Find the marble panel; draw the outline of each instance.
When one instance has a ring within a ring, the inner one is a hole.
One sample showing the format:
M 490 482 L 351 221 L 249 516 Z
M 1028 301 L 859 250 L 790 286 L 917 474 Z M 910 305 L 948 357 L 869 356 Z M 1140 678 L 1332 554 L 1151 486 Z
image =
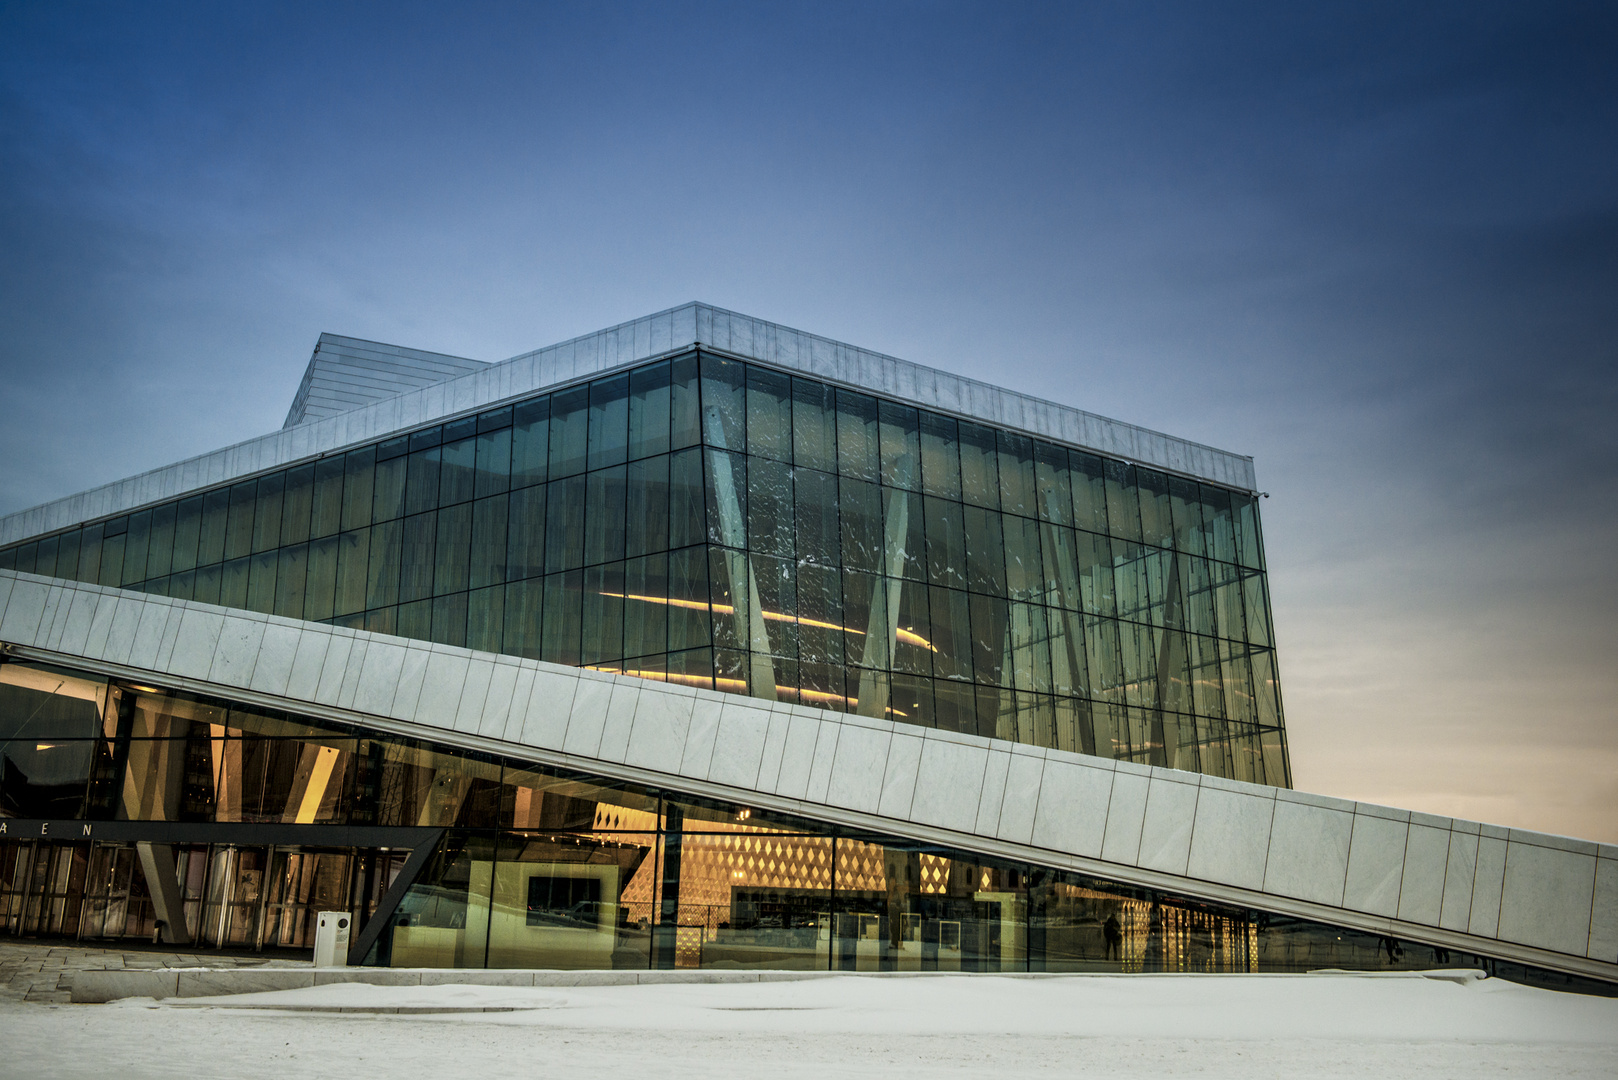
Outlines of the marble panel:
M 764 745 L 761 755 L 757 784 L 759 791 L 776 791 L 788 734 L 793 717 L 793 710 L 772 710 Z
M 100 653 L 100 658 L 115 663 L 127 663 L 134 644 L 141 617 L 146 606 L 141 600 L 133 596 L 120 596 L 107 639 Z
M 915 822 L 968 833 L 974 828 L 982 795 L 987 754 L 983 749 L 924 736 L 909 815 L 909 819 Z
M 151 671 L 155 666 L 162 639 L 170 614 L 175 608 L 164 602 L 141 603 L 139 617 L 125 663 Z
M 1592 910 L 1593 914 L 1587 956 L 1609 964 L 1618 963 L 1618 859 L 1600 858 L 1597 863 Z
M 477 732 L 495 666 L 492 660 L 474 655 L 468 662 L 467 672 L 453 721 L 454 730 L 471 734 Z
M 524 744 L 549 749 L 560 749 L 564 742 L 580 680 L 570 672 L 551 665 L 542 665 L 536 669 L 521 739 Z
M 656 693 L 656 684 L 648 682 L 642 687 L 639 679 L 625 679 L 614 683 L 603 730 L 598 756 L 607 761 L 622 762 L 626 754 L 635 719 L 639 697 L 646 693 Z
M 1115 771 L 1111 796 L 1106 817 L 1106 825 L 1100 857 L 1107 861 L 1134 865 L 1138 859 L 1148 793 L 1150 786 L 1150 775 L 1120 769 Z
M 504 739 L 507 722 L 510 716 L 519 673 L 524 670 L 514 663 L 498 662 L 492 668 L 488 689 L 476 728 L 476 733 L 485 738 Z
M 702 778 L 706 776 L 711 763 L 724 703 L 723 699 L 717 695 L 702 694 L 698 696 L 693 705 L 683 751 L 676 759 L 678 773 L 687 777 Z
M 506 714 L 504 731 L 502 735 L 494 736 L 513 743 L 520 742 L 531 699 L 536 670 L 531 664 L 515 664 L 516 676 Z
M 1597 859 L 1592 855 L 1513 841 L 1508 843 L 1498 934 L 1498 939 L 1583 957 L 1588 952 Z
M 986 755 L 981 794 L 978 802 L 972 831 L 980 835 L 989 836 L 998 835 L 998 828 L 1004 797 L 1011 756 L 1007 751 L 989 750 Z
M 257 658 L 258 650 L 266 625 L 263 621 L 226 615 L 220 630 L 218 643 L 208 677 L 210 681 L 227 686 L 243 687 L 249 684 Z
M 351 635 L 334 632 L 330 636 L 316 689 L 315 700 L 321 704 L 335 705 L 339 699 L 342 685 L 345 679 L 355 640 Z
M 614 687 L 613 682 L 584 678 L 580 678 L 576 687 L 562 748 L 565 753 L 595 758 L 599 751 Z
M 342 708 L 352 708 L 364 670 L 366 657 L 372 642 L 372 638 L 355 635 L 343 669 L 335 703 Z
M 879 804 L 891 736 L 891 730 L 876 730 L 855 725 L 844 724 L 838 739 L 829 785 L 824 801 L 830 805 L 869 813 L 875 812 Z
M 844 725 L 836 722 L 821 722 L 819 729 L 804 798 L 812 802 L 825 803 L 838 744 Z
M 1503 836 L 1490 836 L 1485 834 L 1480 837 L 1468 926 L 1468 933 L 1492 938 L 1498 936 L 1500 906 L 1507 852 L 1507 839 Z
M 822 727 L 836 727 L 833 723 L 805 714 L 794 714 L 791 718 L 782 755 L 775 791 L 789 798 L 801 799 L 805 797 L 815 757 L 815 750 Z
M 1469 927 L 1479 836 L 1475 833 L 1451 831 L 1444 887 L 1439 922 L 1440 927 L 1464 932 Z
M 165 623 L 154 664 L 154 670 L 167 670 L 171 659 L 186 608 L 186 604 L 175 602 L 168 607 L 168 616 Z
M 17 578 L 14 583 L 4 616 L 0 618 L 0 640 L 13 644 L 33 645 L 50 593 L 50 588 L 41 582 Z
M 1032 834 L 1032 843 L 1040 847 L 1093 858 L 1100 856 L 1105 835 L 1114 771 L 1048 758 L 1044 765 L 1038 804 Z
M 466 669 L 471 666 L 471 658 L 463 653 L 443 653 L 433 649 L 426 654 L 427 669 L 421 680 L 421 692 L 416 697 L 416 711 L 411 718 L 419 724 L 428 724 L 450 730 L 455 724 L 455 711 L 461 708 L 461 691 L 466 685 Z
M 250 689 L 268 694 L 281 695 L 286 692 L 301 635 L 297 628 L 283 623 L 265 623 L 257 658 L 249 684 Z
M 996 835 L 1001 839 L 1018 843 L 1030 843 L 1040 799 L 1040 793 L 1045 761 L 1042 757 L 1013 752 L 1007 772 L 1006 783 Z
M 1449 853 L 1449 830 L 1416 823 L 1413 817 L 1406 848 L 1398 911 L 1400 920 L 1432 926 L 1438 925 Z
M 1336 906 L 1342 905 L 1354 819 L 1353 813 L 1277 798 L 1275 806 L 1263 887 L 1266 892 Z
M 81 655 L 87 642 L 94 615 L 100 596 L 91 592 L 75 590 L 63 631 L 56 646 L 62 652 L 73 655 Z
M 752 790 L 757 785 L 761 761 L 773 714 L 768 709 L 755 707 L 741 700 L 724 703 L 718 730 L 705 778 L 713 782 Z
M 1160 775 L 1151 778 L 1142 825 L 1137 865 L 1144 868 L 1177 874 L 1186 873 L 1200 788 L 1196 785 Z
M 314 968 L 247 968 L 179 971 L 175 996 L 181 998 L 209 997 L 307 988 L 314 985 Z
M 883 816 L 902 820 L 909 819 L 924 740 L 920 736 L 897 730 L 893 734 L 883 775 L 881 796 L 876 811 Z
M 204 679 L 209 677 L 224 625 L 224 616 L 212 611 L 191 607 L 183 610 L 179 631 L 167 671 L 182 677 Z M 112 597 L 103 597 L 102 606 L 111 607 Z
M 286 692 L 291 699 L 302 701 L 313 701 L 316 696 L 330 637 L 324 630 L 306 626 L 299 635 L 298 645 L 289 675 Z
M 1390 918 L 1397 914 L 1409 829 L 1408 821 L 1366 814 L 1356 810 L 1343 899 L 1343 907 Z
M 373 637 L 367 643 L 351 706 L 355 710 L 381 716 L 390 715 L 409 647 L 401 642 Z M 433 715 L 427 719 L 422 719 L 422 710 L 418 708 L 417 721 L 444 726 L 443 719 Z M 427 682 L 423 682 L 422 699 L 427 699 L 429 692 Z
M 692 710 L 696 700 L 694 696 L 663 694 L 642 694 L 637 701 L 634 722 L 625 758 L 625 763 L 638 768 L 652 769 L 667 773 L 677 772 L 689 731 Z
M 101 593 L 99 599 L 81 656 L 100 658 L 104 653 L 119 604 L 118 596 L 108 593 Z M 212 662 L 212 652 L 210 651 L 206 664 L 200 677 L 206 677 L 207 668 Z
M 390 715 L 399 719 L 414 720 L 420 705 L 420 700 L 433 650 L 431 646 L 418 642 L 407 646 L 401 666 L 397 689 L 390 707 Z
M 1262 889 L 1270 833 L 1275 807 L 1274 796 L 1233 791 L 1203 784 L 1198 798 L 1187 870 L 1188 876 L 1255 890 Z

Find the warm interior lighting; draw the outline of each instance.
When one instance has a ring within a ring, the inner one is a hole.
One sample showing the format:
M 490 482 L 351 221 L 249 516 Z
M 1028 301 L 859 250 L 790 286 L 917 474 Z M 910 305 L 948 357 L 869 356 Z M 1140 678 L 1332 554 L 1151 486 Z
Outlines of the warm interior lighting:
M 735 614 L 734 606 L 727 604 L 709 604 L 700 601 L 634 594 L 623 594 L 601 591 L 597 595 L 694 610 L 711 609 L 714 613 Z M 829 622 L 764 609 L 761 613 L 765 620 L 783 622 L 865 636 L 866 631 Z M 896 629 L 896 636 L 899 641 L 925 648 L 936 653 L 938 649 L 924 638 L 907 628 Z
M 60 744 L 44 743 L 37 743 L 35 746 L 35 751 L 42 751 L 55 748 Z
M 163 692 L 157 688 L 141 685 L 131 684 L 131 688 L 137 691 L 154 694 L 159 694 Z

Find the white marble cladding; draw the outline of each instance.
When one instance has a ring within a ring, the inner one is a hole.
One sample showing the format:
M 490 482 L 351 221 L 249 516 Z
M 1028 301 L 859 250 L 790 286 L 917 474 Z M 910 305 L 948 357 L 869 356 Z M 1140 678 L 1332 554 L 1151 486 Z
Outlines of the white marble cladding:
M 509 752 L 628 778 L 663 776 L 761 805 L 891 830 L 895 834 L 974 847 L 1256 907 L 1298 900 L 1323 920 L 1403 936 L 1425 927 L 1478 949 L 1500 942 L 1618 966 L 1618 847 L 1528 832 L 842 714 L 22 574 L 0 570 L 0 641 L 139 670 L 159 683 L 165 675 L 273 697 L 290 710 L 316 705 L 328 715 L 378 717 L 474 745 L 509 744 Z
M 1252 459 L 789 328 L 693 302 L 345 411 L 295 424 L 280 431 L 0 518 L 0 546 L 160 501 L 473 410 L 552 385 L 606 371 L 699 342 L 716 349 L 916 403 L 1245 490 L 1253 490 L 1256 482 Z

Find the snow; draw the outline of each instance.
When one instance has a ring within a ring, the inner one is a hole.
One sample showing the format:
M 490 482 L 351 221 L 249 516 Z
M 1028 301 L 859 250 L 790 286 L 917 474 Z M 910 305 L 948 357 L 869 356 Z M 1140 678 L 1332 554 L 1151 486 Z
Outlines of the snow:
M 983 976 L 907 978 L 847 976 L 791 982 L 580 987 L 411 986 L 329 985 L 309 989 L 159 1003 L 140 998 L 101 1006 L 10 1005 L 0 1011 L 0 1077 L 363 1077 L 394 1069 L 413 1077 L 564 1076 L 574 1070 L 626 1070 L 643 1077 L 758 1077 L 1014 1075 L 1260 1077 L 1468 1077 L 1499 1074 L 1570 1077 L 1618 1076 L 1618 1000 L 1536 990 L 1502 981 L 1315 974 L 1277 976 L 1151 975 L 1012 979 Z M 483 1010 L 417 1015 L 296 1011 L 334 1008 Z

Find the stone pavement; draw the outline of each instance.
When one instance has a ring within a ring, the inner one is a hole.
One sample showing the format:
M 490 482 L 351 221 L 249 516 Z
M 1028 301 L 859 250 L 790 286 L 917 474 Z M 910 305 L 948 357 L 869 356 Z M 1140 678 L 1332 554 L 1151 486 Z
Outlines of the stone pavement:
M 132 970 L 204 967 L 212 969 L 311 967 L 313 962 L 251 956 L 234 956 L 215 952 L 186 953 L 116 947 L 96 948 L 63 942 L 0 940 L 0 1004 L 27 1003 L 68 1004 L 74 976 L 81 971 Z

